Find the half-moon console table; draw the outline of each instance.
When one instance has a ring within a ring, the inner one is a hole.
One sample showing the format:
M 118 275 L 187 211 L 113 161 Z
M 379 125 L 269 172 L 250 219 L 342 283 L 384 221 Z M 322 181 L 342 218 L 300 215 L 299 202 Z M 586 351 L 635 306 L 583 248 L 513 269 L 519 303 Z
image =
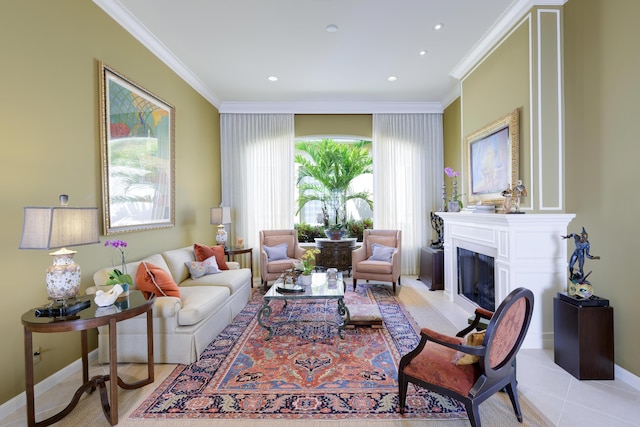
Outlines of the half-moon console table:
M 91 393 L 99 388 L 102 408 L 105 416 L 111 425 L 118 425 L 118 386 L 124 389 L 135 389 L 154 382 L 153 327 L 152 311 L 154 299 L 145 300 L 140 291 L 134 290 L 127 297 L 118 299 L 114 305 L 107 307 L 98 307 L 90 297 L 82 297 L 78 300 L 90 300 L 90 306 L 68 316 L 57 317 L 37 316 L 34 309 L 23 314 L 25 367 L 26 389 L 26 405 L 28 426 L 45 426 L 58 422 L 74 409 L 84 392 Z M 44 420 L 35 422 L 35 414 L 32 333 L 51 333 L 81 331 L 81 350 L 83 383 L 75 393 L 69 404 L 60 412 Z M 117 366 L 117 350 L 116 327 L 117 322 L 135 317 L 146 312 L 147 323 L 148 378 L 129 384 L 118 377 Z M 87 330 L 109 325 L 109 375 L 97 375 L 89 379 L 88 370 L 88 347 Z M 105 383 L 110 382 L 108 393 Z

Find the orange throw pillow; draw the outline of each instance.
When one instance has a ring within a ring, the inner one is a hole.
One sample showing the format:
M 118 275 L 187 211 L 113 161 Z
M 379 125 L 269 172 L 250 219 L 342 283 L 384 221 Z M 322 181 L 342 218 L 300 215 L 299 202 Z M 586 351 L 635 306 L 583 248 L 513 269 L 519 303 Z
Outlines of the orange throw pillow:
M 229 269 L 226 263 L 224 250 L 224 246 L 220 245 L 215 246 L 211 246 L 201 245 L 196 243 L 194 246 L 194 252 L 196 257 L 196 261 L 202 262 L 212 256 L 215 256 L 218 266 L 220 270 L 227 270 Z
M 136 276 L 136 288 L 142 292 L 145 299 L 149 299 L 153 295 L 158 296 L 171 296 L 181 298 L 180 290 L 170 274 L 160 267 L 151 263 L 143 261 L 139 265 Z

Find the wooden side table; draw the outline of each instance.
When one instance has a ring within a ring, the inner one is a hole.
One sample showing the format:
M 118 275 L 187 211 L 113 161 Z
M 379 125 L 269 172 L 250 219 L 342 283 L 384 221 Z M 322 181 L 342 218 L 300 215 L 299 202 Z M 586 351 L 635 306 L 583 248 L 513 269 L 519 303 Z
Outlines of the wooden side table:
M 583 306 L 578 306 L 554 297 L 554 362 L 579 380 L 614 380 L 614 350 L 613 307 Z
M 335 268 L 339 271 L 343 271 L 347 270 L 349 275 L 351 274 L 352 262 L 352 256 L 351 252 L 356 248 L 356 238 L 344 238 L 340 240 L 333 240 L 326 238 L 316 238 L 315 240 L 316 248 L 321 251 L 316 257 L 316 266 L 322 268 Z
M 423 282 L 431 291 L 444 289 L 444 251 L 441 249 L 436 249 L 429 247 L 422 247 L 420 255 L 420 267 L 419 280 Z
M 235 261 L 235 256 L 243 254 L 249 254 L 249 267 L 251 271 L 251 287 L 253 287 L 253 248 L 238 248 L 234 249 L 230 248 L 225 248 L 225 254 L 227 257 L 227 261 L 231 261 L 231 260 Z
M 152 311 L 154 299 L 145 300 L 140 291 L 130 291 L 128 298 L 118 300 L 128 303 L 116 309 L 112 306 L 103 308 L 98 307 L 89 296 L 79 298 L 79 300 L 91 300 L 91 306 L 67 317 L 37 317 L 33 309 L 23 314 L 25 370 L 26 390 L 26 405 L 28 426 L 46 426 L 61 420 L 73 410 L 85 392 L 91 393 L 99 387 L 102 408 L 105 416 L 111 425 L 118 425 L 118 386 L 124 389 L 135 389 L 154 382 L 153 329 Z M 42 421 L 35 422 L 35 414 L 32 333 L 52 333 L 70 331 L 81 331 L 81 349 L 83 384 L 78 389 L 68 405 L 58 413 Z M 135 383 L 125 383 L 118 375 L 116 326 L 117 322 L 135 317 L 146 312 L 147 323 L 148 377 Z M 94 329 L 100 326 L 109 326 L 109 374 L 95 376 L 89 379 L 88 372 L 88 345 L 87 330 Z M 105 383 L 110 382 L 108 393 Z

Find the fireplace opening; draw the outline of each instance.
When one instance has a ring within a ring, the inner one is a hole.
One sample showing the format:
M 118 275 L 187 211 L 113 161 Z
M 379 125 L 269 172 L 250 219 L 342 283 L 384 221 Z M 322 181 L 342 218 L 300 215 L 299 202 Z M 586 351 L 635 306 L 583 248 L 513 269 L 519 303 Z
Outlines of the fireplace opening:
M 478 306 L 491 311 L 495 311 L 495 292 L 494 269 L 494 257 L 459 247 L 457 249 L 458 287 L 458 294 Z

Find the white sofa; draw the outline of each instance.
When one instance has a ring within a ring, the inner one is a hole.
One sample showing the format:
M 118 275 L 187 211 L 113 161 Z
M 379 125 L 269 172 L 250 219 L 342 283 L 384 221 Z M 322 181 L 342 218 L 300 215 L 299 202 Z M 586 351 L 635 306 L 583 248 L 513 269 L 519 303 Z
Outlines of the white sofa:
M 154 363 L 170 363 L 187 364 L 195 362 L 208 345 L 232 320 L 248 303 L 251 292 L 251 272 L 249 268 L 240 268 L 238 263 L 228 261 L 229 270 L 192 279 L 185 262 L 195 261 L 194 247 L 185 247 L 153 255 L 139 261 L 126 264 L 127 270 L 134 280 L 134 290 L 136 272 L 141 261 L 145 261 L 158 266 L 169 272 L 180 289 L 181 297 L 156 297 L 153 307 Z M 117 323 L 118 362 L 143 363 L 147 360 L 146 339 L 146 314 Z M 99 363 L 109 362 L 109 332 L 106 326 L 98 328 Z M 93 275 L 94 283 L 98 286 L 104 284 L 113 266 L 98 271 Z M 96 288 L 89 288 L 87 294 L 95 292 Z

